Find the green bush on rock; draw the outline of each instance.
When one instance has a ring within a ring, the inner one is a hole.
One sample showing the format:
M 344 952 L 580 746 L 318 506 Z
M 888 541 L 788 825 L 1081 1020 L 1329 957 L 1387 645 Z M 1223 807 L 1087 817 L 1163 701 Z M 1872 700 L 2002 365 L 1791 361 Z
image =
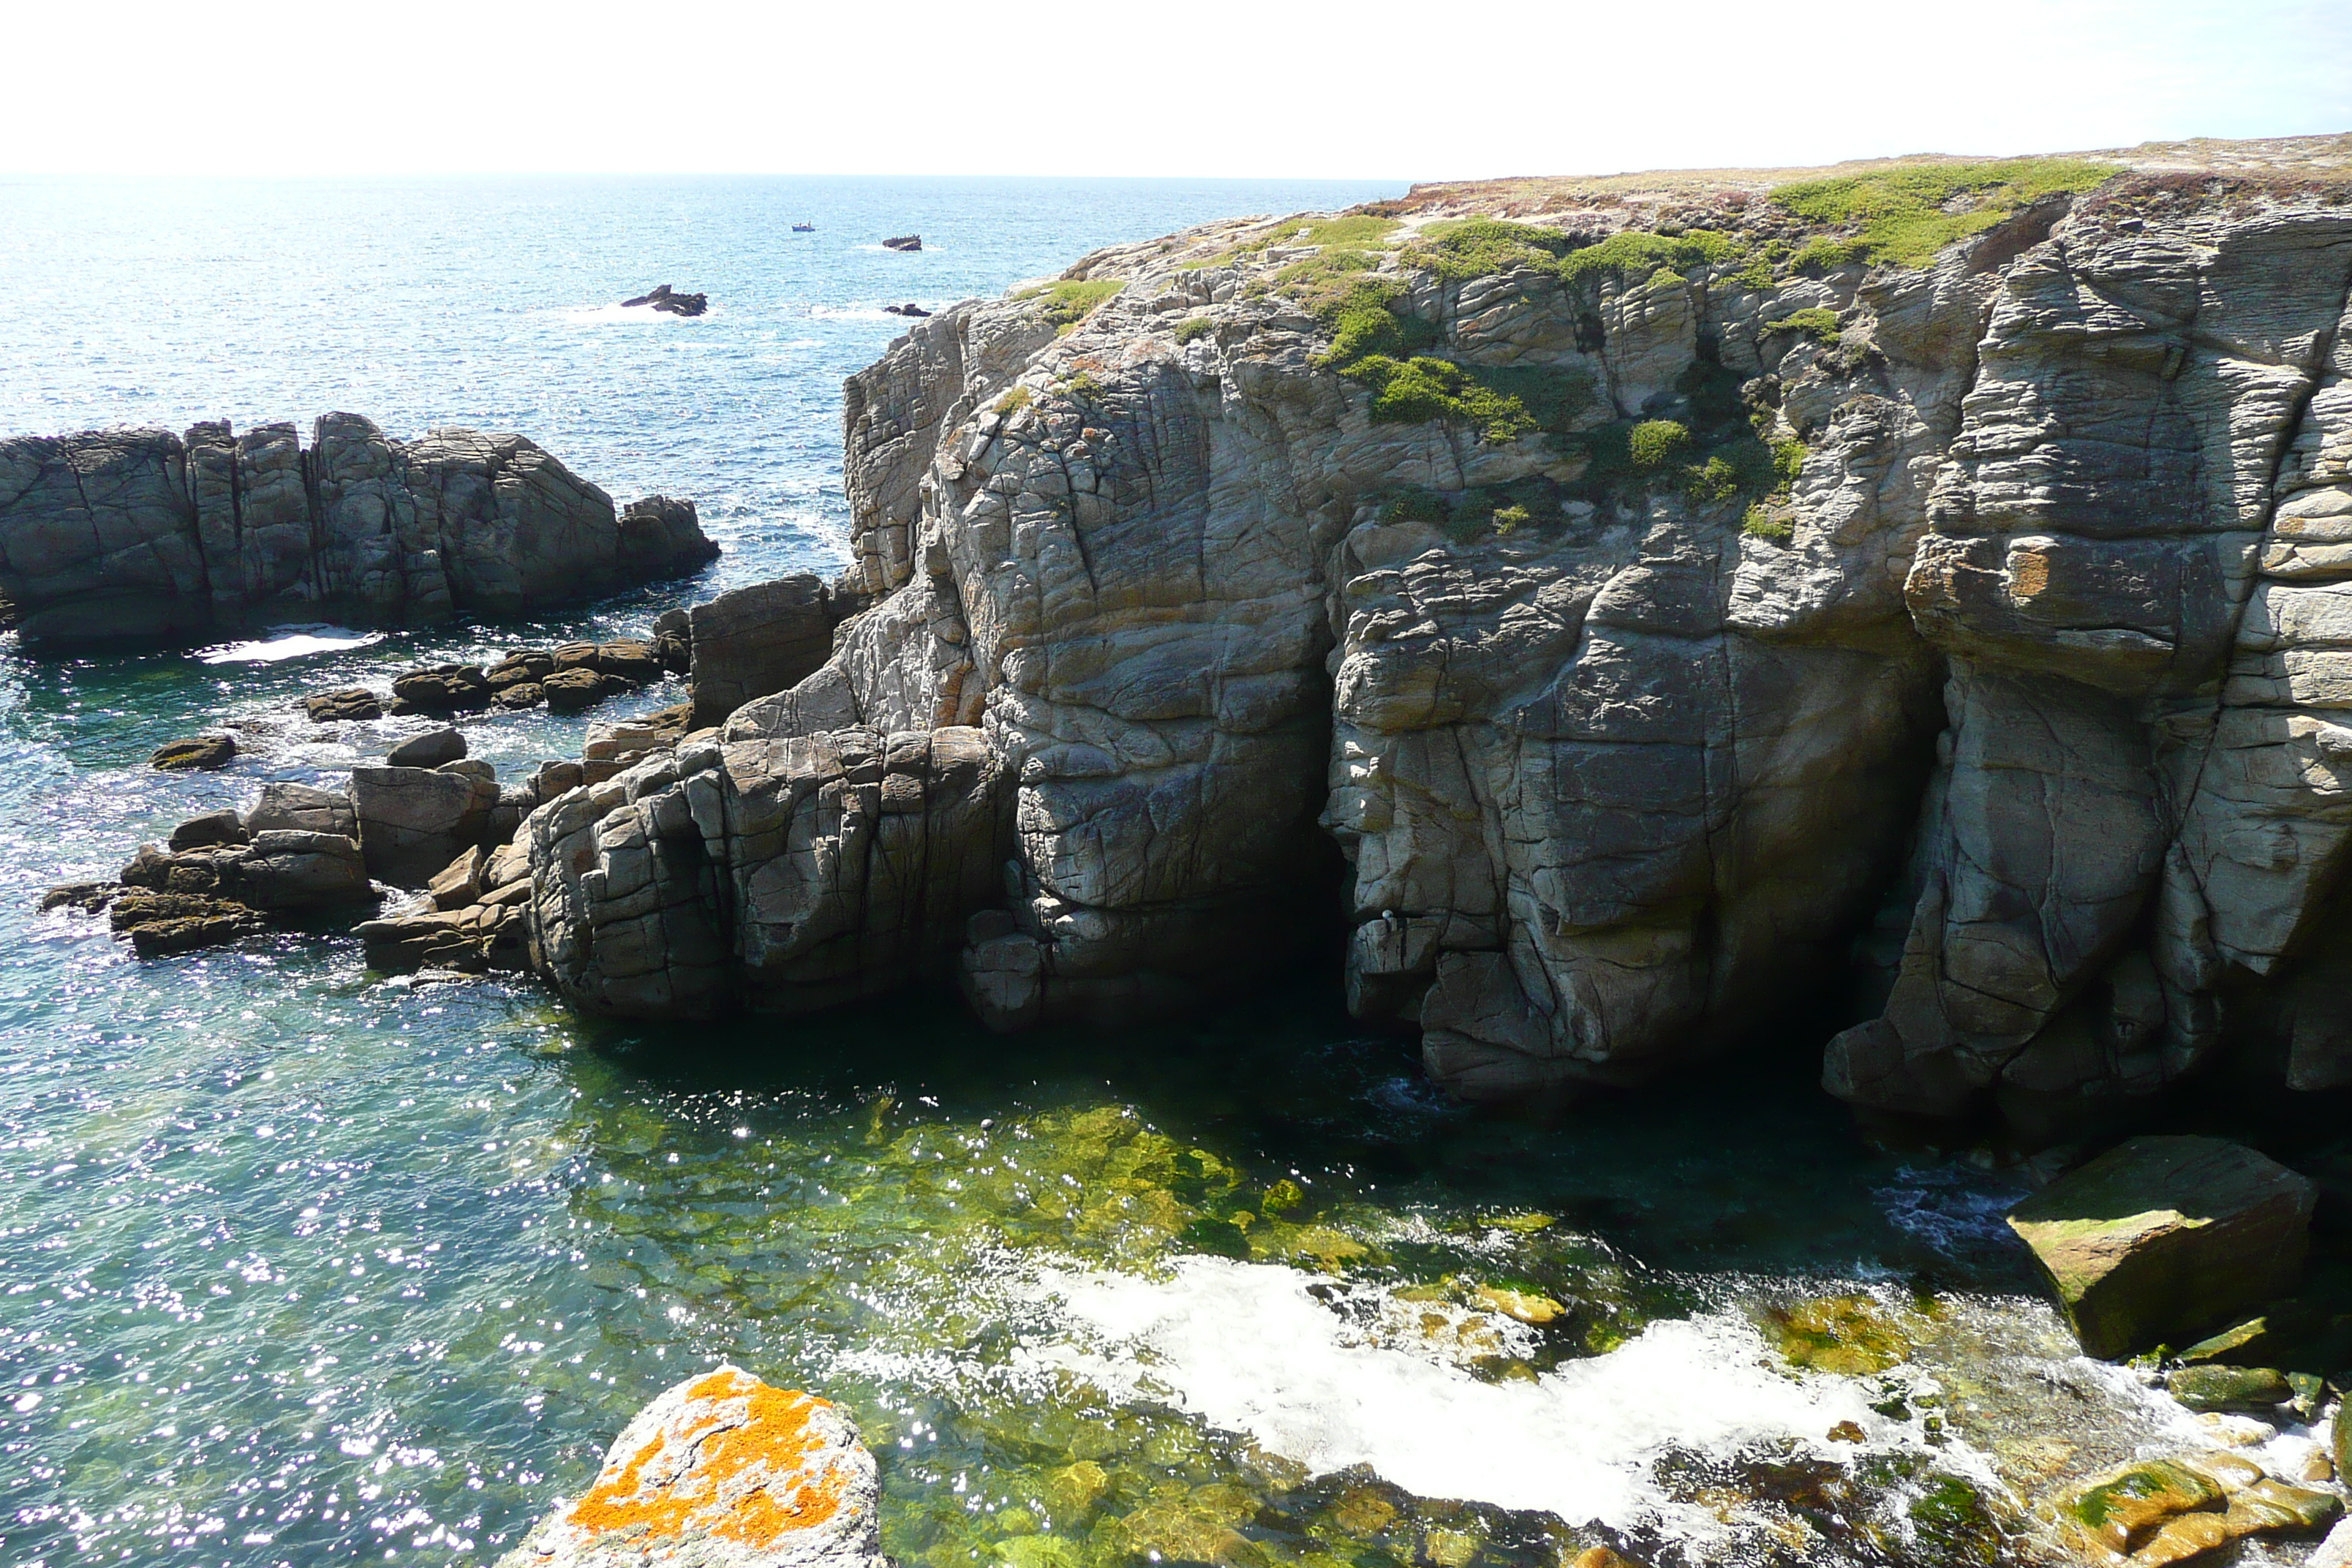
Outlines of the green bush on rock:
M 1569 253 L 1559 268 L 1564 281 L 1573 284 L 1606 272 L 1651 279 L 1662 271 L 1678 275 L 1732 258 L 1741 250 L 1740 243 L 1731 236 L 1709 230 L 1691 230 L 1674 237 L 1630 228 Z
M 1634 424 L 1626 435 L 1626 452 L 1629 462 L 1638 469 L 1654 470 L 1679 458 L 1689 447 L 1691 439 L 1689 428 L 1679 422 L 1669 420 L 1648 420 Z
M 1780 333 L 1799 333 L 1833 346 L 1840 342 L 1839 319 L 1837 312 L 1827 308 L 1814 307 L 1797 310 L 1765 324 L 1761 331 L 1767 336 Z

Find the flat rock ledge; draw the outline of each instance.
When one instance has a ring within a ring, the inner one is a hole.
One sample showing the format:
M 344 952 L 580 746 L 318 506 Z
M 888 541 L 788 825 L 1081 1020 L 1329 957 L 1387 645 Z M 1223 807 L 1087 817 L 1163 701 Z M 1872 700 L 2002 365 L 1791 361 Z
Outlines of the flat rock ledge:
M 851 1419 L 835 1405 L 809 1394 L 778 1389 L 730 1364 L 671 1387 L 643 1410 L 615 1439 L 592 1488 L 551 1511 L 497 1568 L 617 1568 L 654 1563 L 688 1568 L 887 1568 L 879 1545 L 877 1468 Z

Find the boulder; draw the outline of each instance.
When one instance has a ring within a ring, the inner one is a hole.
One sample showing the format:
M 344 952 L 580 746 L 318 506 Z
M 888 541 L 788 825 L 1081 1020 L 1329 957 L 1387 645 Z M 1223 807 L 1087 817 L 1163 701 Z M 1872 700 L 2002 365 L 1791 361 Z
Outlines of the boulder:
M 265 425 L 236 437 L 224 422 L 202 423 L 181 435 L 155 428 L 0 439 L 0 591 L 29 647 L 63 648 L 127 639 L 175 641 L 330 616 L 354 625 L 404 626 L 445 620 L 457 614 L 515 615 L 691 571 L 716 553 L 688 503 L 655 497 L 616 512 L 612 499 L 524 437 L 446 428 L 402 443 L 357 415 L 326 414 L 314 422 L 308 451 L 291 424 Z
M 538 681 L 520 681 L 501 686 L 493 692 L 493 707 L 499 711 L 523 711 L 541 706 L 546 700 L 545 687 Z
M 243 900 L 262 909 L 275 910 L 315 907 L 366 898 L 371 889 L 368 870 L 360 844 L 341 834 L 291 830 L 271 830 L 255 834 L 235 864 L 235 876 L 228 879 Z
M 884 306 L 884 310 L 887 313 L 910 318 L 926 318 L 934 313 L 910 301 L 906 303 Z
M 908 252 L 922 250 L 922 243 L 919 234 L 887 237 L 882 241 L 883 247 L 893 251 Z
M 246 843 L 247 833 L 237 813 L 231 809 L 225 808 L 185 820 L 174 827 L 168 839 L 168 847 L 174 851 Z
M 373 721 L 383 717 L 383 703 L 376 693 L 367 688 L 350 688 L 317 694 L 303 699 L 302 707 L 312 722 L 357 721 Z
M 150 758 L 151 767 L 168 771 L 214 771 L 226 766 L 236 755 L 237 748 L 234 739 L 226 735 L 205 735 L 170 742 L 156 750 Z
M 625 684 L 610 679 L 586 665 L 576 665 L 557 669 L 541 683 L 542 693 L 548 709 L 558 713 L 572 713 L 582 711 L 626 688 Z
M 332 834 L 356 840 L 359 835 L 357 819 L 349 795 L 289 782 L 274 782 L 264 785 L 256 805 L 243 816 L 243 826 L 248 835 L 284 830 Z
M 478 710 L 489 705 L 490 695 L 485 672 L 480 667 L 452 663 L 408 672 L 394 679 L 392 713 L 445 714 Z
M 444 771 L 401 767 L 360 767 L 352 771 L 351 794 L 368 875 L 398 887 L 421 887 L 460 853 L 481 842 L 499 795 L 495 779 Z
M 637 1415 L 614 1440 L 594 1481 L 581 1496 L 554 1509 L 499 1562 L 498 1568 L 635 1568 L 653 1562 L 712 1568 L 888 1568 L 879 1545 L 877 1470 L 848 1415 L 823 1398 L 773 1387 L 730 1364 L 667 1390 Z
M 2074 1171 L 2010 1211 L 2009 1224 L 2032 1251 L 2088 1354 L 2113 1359 L 2167 1343 L 2186 1343 L 2292 1289 L 2304 1266 L 2316 1189 L 2311 1182 L 2251 1149 L 2208 1137 L 2148 1136 L 2133 1139 Z
M 689 610 L 694 721 L 698 727 L 719 724 L 738 708 L 753 699 L 785 690 L 824 665 L 831 649 L 835 621 L 827 588 L 814 574 L 800 574 L 723 594 Z
M 395 746 L 386 755 L 386 764 L 393 767 L 430 768 L 466 757 L 468 750 L 462 731 L 453 728 L 446 728 L 415 737 Z

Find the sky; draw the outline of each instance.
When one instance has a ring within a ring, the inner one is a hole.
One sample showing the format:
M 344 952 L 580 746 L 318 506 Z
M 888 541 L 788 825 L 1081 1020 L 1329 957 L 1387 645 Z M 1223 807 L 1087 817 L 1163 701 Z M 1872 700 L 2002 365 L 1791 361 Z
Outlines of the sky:
M 12 58 L 0 104 L 0 172 L 293 174 L 574 172 L 1454 178 L 1712 166 L 1786 166 L 1917 152 L 2004 153 L 2092 149 L 2191 135 L 2247 137 L 2352 131 L 2352 0 L 1987 0 L 1964 5 L 1862 0 L 1814 3 L 1483 0 L 1468 5 L 1193 0 L 1174 5 L 1003 0 L 621 5 L 597 0 L 394 0 L 379 6 L 209 7 L 130 0 L 9 4 L 0 49 Z

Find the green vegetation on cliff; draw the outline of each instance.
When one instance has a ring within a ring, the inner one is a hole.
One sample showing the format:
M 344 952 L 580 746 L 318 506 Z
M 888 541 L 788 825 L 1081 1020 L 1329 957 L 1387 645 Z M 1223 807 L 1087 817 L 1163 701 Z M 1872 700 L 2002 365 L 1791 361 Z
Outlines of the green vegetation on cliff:
M 1731 259 L 1743 252 L 1741 243 L 1729 235 L 1707 230 L 1692 230 L 1672 236 L 1630 228 L 1569 253 L 1559 266 L 1562 279 L 1572 284 L 1608 271 L 1627 279 L 1647 279 L 1663 270 L 1677 274 Z
M 1928 163 L 1788 184 L 1770 192 L 1770 200 L 1806 223 L 1861 226 L 1855 239 L 1816 238 L 1797 254 L 1798 266 L 1832 265 L 1849 259 L 1893 262 L 1906 267 L 1927 266 L 1945 245 L 1984 229 L 2050 194 L 2089 191 L 2119 173 L 2114 165 L 2062 158 L 2021 158 L 1972 163 Z
M 1045 316 L 1065 335 L 1073 331 L 1087 316 L 1125 287 L 1125 279 L 1103 279 L 1084 281 L 1065 279 L 1021 293 L 1016 299 L 1045 300 Z

